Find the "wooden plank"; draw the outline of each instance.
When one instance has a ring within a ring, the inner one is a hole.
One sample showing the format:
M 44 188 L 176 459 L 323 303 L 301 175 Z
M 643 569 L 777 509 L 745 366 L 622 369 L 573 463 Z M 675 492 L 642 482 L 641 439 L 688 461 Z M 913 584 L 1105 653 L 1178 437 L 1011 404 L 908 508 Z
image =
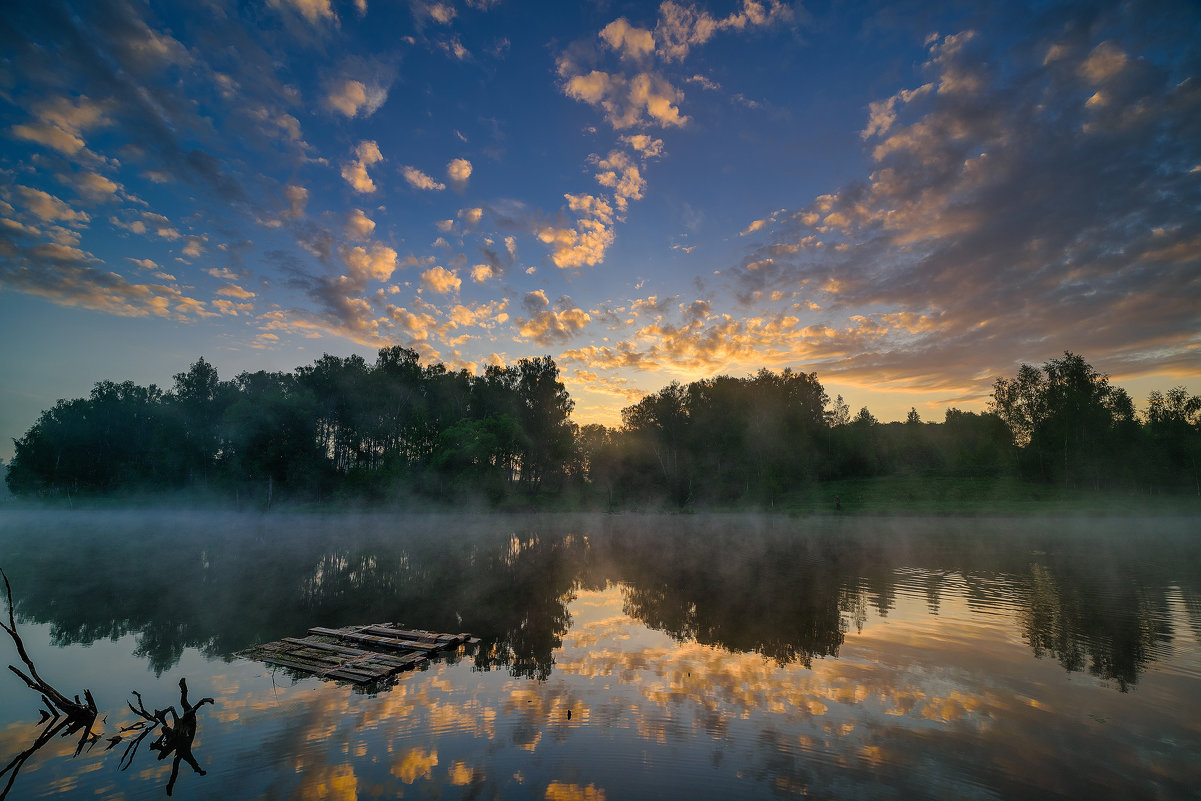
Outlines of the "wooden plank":
M 349 655 L 358 656 L 373 653 L 361 649 L 304 639 L 285 637 L 280 641 L 286 643 Z
M 395 657 L 363 651 L 348 659 L 344 655 L 312 648 L 306 642 L 299 645 L 289 644 L 291 648 L 272 652 L 276 657 L 303 664 L 312 664 L 315 670 L 325 671 L 338 670 L 362 673 L 366 675 L 390 674 L 406 666 L 407 662 Z
M 422 666 L 438 652 L 451 650 L 463 643 L 475 644 L 480 641 L 468 634 L 447 634 L 418 630 L 407 630 L 385 623 L 335 629 L 315 627 L 308 630 L 311 635 L 359 644 L 373 650 L 329 642 L 314 636 L 301 639 L 288 637 L 239 652 L 239 656 L 326 678 L 335 678 L 360 683 L 376 681 L 406 670 Z M 391 652 L 383 652 L 373 649 L 387 649 Z
M 425 659 L 424 655 L 419 653 L 401 654 L 391 654 L 368 651 L 325 643 L 293 638 L 284 638 L 284 642 L 297 646 L 300 650 L 306 648 L 322 651 L 326 651 L 362 659 L 369 663 L 376 663 L 403 668 L 411 666 L 416 662 Z
M 406 650 L 435 651 L 440 649 L 440 645 L 353 632 L 319 627 L 314 627 L 307 630 L 313 634 L 320 634 L 350 641 L 359 642 L 390 648 Z
M 377 624 L 362 627 L 358 630 L 363 632 L 391 636 L 421 642 L 443 643 L 450 647 L 456 646 L 466 639 L 466 635 L 456 635 L 415 630 L 408 630 L 398 629 L 386 624 Z
M 266 663 L 273 664 L 314 674 L 324 677 L 331 677 L 340 678 L 360 683 L 366 683 L 384 677 L 371 673 L 338 669 L 325 669 L 275 657 L 267 657 L 260 660 Z

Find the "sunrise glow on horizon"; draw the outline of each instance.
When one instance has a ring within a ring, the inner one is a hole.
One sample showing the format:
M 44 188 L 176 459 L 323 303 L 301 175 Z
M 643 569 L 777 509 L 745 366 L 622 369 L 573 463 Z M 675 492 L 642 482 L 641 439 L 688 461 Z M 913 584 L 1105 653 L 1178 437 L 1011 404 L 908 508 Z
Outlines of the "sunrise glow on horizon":
M 574 421 L 620 424 L 620 410 L 671 381 L 787 368 L 816 373 L 827 390 L 889 421 L 915 406 L 925 419 L 940 420 L 945 408 L 983 409 L 995 378 L 1073 350 L 1128 389 L 1140 408 L 1149 389 L 1201 388 L 1201 14 L 1196 4 L 807 4 L 762 0 L 570 4 L 485 0 L 268 0 L 179 3 L 20 1 L 6 7 L 0 84 L 0 457 L 56 398 L 84 396 L 102 378 L 165 385 L 202 355 L 227 379 L 244 370 L 291 370 L 319 358 L 401 345 L 458 370 L 550 354 L 575 402 Z

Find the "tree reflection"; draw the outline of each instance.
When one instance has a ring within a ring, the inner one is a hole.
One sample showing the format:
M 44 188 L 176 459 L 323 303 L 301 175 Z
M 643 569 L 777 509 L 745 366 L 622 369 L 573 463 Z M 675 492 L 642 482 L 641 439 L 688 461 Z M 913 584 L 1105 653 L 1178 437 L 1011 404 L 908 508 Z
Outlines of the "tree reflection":
M 623 591 L 625 613 L 681 641 L 690 640 L 731 650 L 758 652 L 781 663 L 800 662 L 808 667 L 813 657 L 836 656 L 849 625 L 863 625 L 863 603 L 846 555 L 855 546 L 827 538 L 776 538 L 743 529 L 695 537 L 695 532 L 630 530 L 618 532 L 608 541 L 608 556 L 618 568 Z M 753 552 L 752 560 L 733 555 Z
M 483 641 L 472 657 L 478 669 L 506 669 L 515 676 L 544 679 L 552 674 L 555 653 L 571 625 L 569 605 L 578 590 L 620 584 L 627 614 L 674 637 L 741 652 L 757 652 L 784 664 L 837 656 L 847 634 L 896 609 L 900 589 L 923 600 L 928 614 L 942 614 L 948 593 L 958 593 L 973 613 L 1015 612 L 1020 632 L 1036 657 L 1052 656 L 1070 671 L 1087 671 L 1124 689 L 1134 683 L 1172 636 L 1169 592 L 1200 632 L 1201 563 L 1186 523 L 1161 523 L 1157 534 L 1108 536 L 1094 520 L 1071 526 L 1061 521 L 889 520 L 655 517 L 345 516 L 196 517 L 99 515 L 87 519 L 35 516 L 0 529 L 5 558 L 24 592 L 15 602 L 24 618 L 50 624 L 55 644 L 84 643 L 131 634 L 137 637 L 137 651 L 159 675 L 175 665 L 187 647 L 220 657 L 319 625 L 390 621 L 440 631 L 470 631 Z
M 1048 654 L 1055 657 L 1067 671 L 1087 671 L 1092 675 L 1115 681 L 1122 692 L 1126 692 L 1153 658 L 1156 649 L 1172 640 L 1166 600 L 1162 595 L 1154 597 L 1145 588 L 1120 580 L 1107 586 L 1097 586 L 1102 580 L 1092 577 L 1082 577 L 1069 569 L 1054 573 L 1046 566 L 1036 563 L 1030 567 L 1029 595 L 1019 614 L 1023 637 L 1038 658 Z
M 16 756 L 0 771 L 0 778 L 9 773 L 8 781 L 0 792 L 0 801 L 6 798 L 23 766 L 38 751 L 59 736 L 68 737 L 78 734 L 79 739 L 73 755 L 77 757 L 86 750 L 90 750 L 102 737 L 101 728 L 108 715 L 97 724 L 99 710 L 90 690 L 84 690 L 84 700 L 68 698 L 41 677 L 17 630 L 12 592 L 7 574 L 0 570 L 5 589 L 8 611 L 8 625 L 0 623 L 0 627 L 9 635 L 25 667 L 25 672 L 11 665 L 8 669 L 39 695 L 43 705 L 38 733 L 31 745 Z M 126 770 L 130 766 L 140 744 L 152 732 L 160 727 L 159 735 L 149 748 L 159 753 L 160 760 L 173 753 L 175 758 L 166 790 L 168 797 L 172 794 L 181 761 L 186 761 L 199 775 L 205 775 L 191 751 L 197 728 L 196 710 L 205 703 L 214 704 L 214 699 L 205 697 L 194 705 L 189 703 L 186 679 L 181 678 L 179 682 L 183 715 L 178 714 L 172 706 L 151 713 L 145 709 L 141 695 L 134 691 L 138 706 L 128 703 L 129 709 L 152 725 L 140 723 L 122 728 L 120 734 L 108 738 L 110 751 L 130 731 L 141 730 L 141 734 L 128 745 L 120 761 L 120 770 Z

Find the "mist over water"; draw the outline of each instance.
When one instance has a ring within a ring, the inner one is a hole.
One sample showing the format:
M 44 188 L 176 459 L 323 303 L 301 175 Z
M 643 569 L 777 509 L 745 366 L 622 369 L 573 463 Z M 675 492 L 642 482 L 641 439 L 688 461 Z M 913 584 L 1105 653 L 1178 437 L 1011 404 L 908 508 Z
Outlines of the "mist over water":
M 178 701 L 178 678 L 217 703 L 199 711 L 195 753 L 208 775 L 180 772 L 173 798 L 367 797 L 435 793 L 442 797 L 555 798 L 708 797 L 1190 797 L 1201 775 L 1190 755 L 1201 752 L 1201 555 L 1195 520 L 786 518 L 737 516 L 218 515 L 15 512 L 0 518 L 0 563 L 12 581 L 18 626 L 42 675 L 65 693 L 93 690 L 111 735 L 126 721 L 131 687 L 160 708 Z M 481 646 L 380 687 L 353 687 L 231 657 L 238 650 L 309 629 L 384 621 L 478 636 Z M 124 772 L 102 742 L 74 758 L 74 741 L 44 747 L 21 769 L 8 798 L 36 798 L 65 791 L 161 798 L 167 766 L 148 755 Z M 37 696 L 8 672 L 0 684 L 0 758 L 6 763 L 38 736 Z M 15 663 L 15 649 L 5 640 L 0 658 Z

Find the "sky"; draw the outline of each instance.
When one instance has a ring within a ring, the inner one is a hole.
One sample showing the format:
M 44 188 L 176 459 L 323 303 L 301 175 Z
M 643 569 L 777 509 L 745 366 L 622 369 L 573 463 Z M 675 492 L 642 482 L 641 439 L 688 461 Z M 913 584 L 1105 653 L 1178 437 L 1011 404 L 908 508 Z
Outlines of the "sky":
M 620 424 L 620 410 L 670 382 L 785 368 L 816 373 L 828 392 L 889 421 L 915 407 L 924 419 L 941 421 L 945 408 L 984 409 L 994 380 L 1072 350 L 1143 402 L 1149 389 L 1183 385 L 1201 394 L 1201 7 L 1194 2 L 779 2 L 775 0 L 640 3 L 491 0 L 192 0 L 17 0 L 6 4 L 0 42 L 0 455 L 59 398 L 84 397 L 100 379 L 169 386 L 201 355 L 227 379 L 245 370 L 293 370 L 328 353 L 343 356 L 400 344 L 457 370 L 550 354 L 574 400 L 576 422 Z

